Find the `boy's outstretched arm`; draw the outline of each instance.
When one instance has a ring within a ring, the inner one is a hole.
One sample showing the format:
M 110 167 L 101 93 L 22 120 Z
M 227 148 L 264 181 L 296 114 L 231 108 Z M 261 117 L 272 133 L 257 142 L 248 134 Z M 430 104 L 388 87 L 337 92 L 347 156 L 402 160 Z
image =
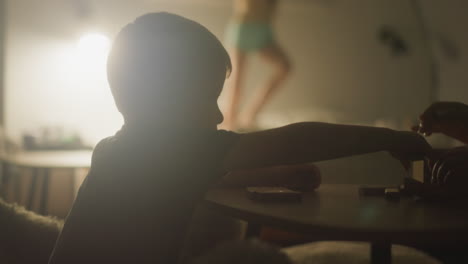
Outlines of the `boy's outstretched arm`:
M 386 150 L 399 155 L 418 154 L 422 155 L 428 152 L 431 148 L 424 138 L 415 133 L 409 132 L 396 131 L 384 128 L 344 125 L 310 122 L 297 123 L 274 129 L 244 134 L 232 148 L 224 161 L 224 168 L 228 171 L 243 169 L 302 163 L 331 159 Z

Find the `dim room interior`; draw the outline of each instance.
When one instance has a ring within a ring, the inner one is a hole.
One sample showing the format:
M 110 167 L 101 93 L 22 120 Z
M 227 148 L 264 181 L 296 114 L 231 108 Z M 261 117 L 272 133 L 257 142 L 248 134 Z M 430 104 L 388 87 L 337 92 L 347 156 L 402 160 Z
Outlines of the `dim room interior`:
M 225 28 L 232 11 L 232 2 L 227 0 L 48 0 L 37 1 L 22 0 L 0 0 L 0 101 L 1 149 L 16 166 L 3 167 L 0 184 L 5 201 L 18 203 L 34 211 L 65 218 L 79 187 L 88 172 L 92 149 L 101 139 L 114 134 L 123 125 L 123 120 L 116 108 L 106 78 L 106 58 L 114 37 L 122 26 L 141 14 L 159 11 L 168 11 L 196 20 L 205 26 L 223 41 Z M 468 37 L 466 30 L 468 3 L 461 0 L 440 1 L 380 0 L 349 1 L 345 0 L 288 0 L 280 2 L 276 20 L 276 37 L 289 55 L 293 66 L 292 73 L 279 91 L 260 113 L 256 125 L 257 129 L 266 129 L 301 121 L 311 121 L 365 125 L 405 130 L 418 123 L 418 115 L 434 101 L 454 101 L 468 103 Z M 315 163 L 322 172 L 323 184 L 399 184 L 405 174 L 404 168 L 387 153 L 381 152 Z M 263 66 L 259 58 L 253 56 L 246 72 L 244 102 L 248 103 L 255 89 L 267 76 L 272 69 Z M 435 147 L 453 147 L 462 143 L 440 135 L 427 138 Z M 220 108 L 225 107 L 227 98 L 223 92 L 219 100 Z M 25 160 L 15 155 L 25 152 L 29 153 Z

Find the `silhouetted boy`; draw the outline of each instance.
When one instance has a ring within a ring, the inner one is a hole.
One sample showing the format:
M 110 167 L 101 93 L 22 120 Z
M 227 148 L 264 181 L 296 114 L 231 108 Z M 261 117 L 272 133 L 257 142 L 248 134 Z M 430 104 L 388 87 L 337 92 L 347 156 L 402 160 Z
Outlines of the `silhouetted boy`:
M 382 150 L 388 150 L 404 154 L 411 152 L 425 152 L 429 147 L 423 138 L 413 133 L 406 133 L 380 128 L 335 125 L 319 123 L 301 123 L 271 130 L 247 134 L 240 134 L 217 130 L 217 125 L 224 119 L 217 105 L 217 99 L 223 87 L 224 82 L 231 69 L 230 58 L 218 39 L 204 27 L 197 23 L 179 16 L 165 13 L 155 13 L 142 16 L 123 28 L 116 38 L 108 60 L 108 79 L 117 107 L 124 117 L 125 124 L 116 135 L 102 140 L 94 150 L 90 172 L 81 188 L 51 257 L 50 264 L 97 263 L 148 263 L 169 264 L 178 262 L 179 253 L 194 206 L 202 199 L 205 192 L 228 171 L 240 169 L 294 164 Z

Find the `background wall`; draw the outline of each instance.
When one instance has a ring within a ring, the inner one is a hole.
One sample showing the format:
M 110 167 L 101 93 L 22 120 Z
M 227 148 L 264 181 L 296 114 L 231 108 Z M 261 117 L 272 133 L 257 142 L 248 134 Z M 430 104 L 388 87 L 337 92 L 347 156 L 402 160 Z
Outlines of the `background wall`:
M 440 38 L 435 52 L 440 63 L 441 85 L 440 99 L 444 100 L 468 102 L 468 36 L 465 25 L 468 21 L 466 14 L 468 7 L 468 2 L 461 0 L 440 1 L 434 0 L 424 1 L 424 9 L 428 23 L 434 32 L 434 38 Z M 450 41 L 444 45 L 450 46 L 451 41 L 458 50 L 459 59 L 451 59 L 441 53 L 441 47 L 444 43 L 439 41 L 441 37 Z
M 260 123 L 267 127 L 305 120 L 383 125 L 398 128 L 406 128 L 429 103 L 429 62 L 419 25 L 409 0 L 286 0 L 281 2 L 277 22 L 277 37 L 294 62 L 294 74 L 261 115 Z M 163 10 L 177 13 L 201 22 L 222 39 L 223 31 L 231 13 L 231 2 L 227 0 L 45 0 L 41 1 L 9 0 L 7 4 L 8 17 L 6 61 L 6 132 L 17 141 L 25 131 L 33 131 L 41 126 L 60 125 L 78 130 L 89 144 L 95 144 L 99 139 L 112 134 L 120 127 L 122 121 L 114 106 L 105 80 L 103 64 L 86 61 L 75 49 L 81 34 L 94 31 L 101 32 L 112 38 L 122 26 L 143 13 Z M 434 48 L 440 67 L 440 99 L 468 102 L 467 48 L 468 38 L 463 27 L 467 22 L 466 12 L 468 3 L 462 0 L 424 0 L 423 13 L 436 44 Z M 350 170 L 361 171 L 363 175 L 382 170 L 382 166 L 394 168 L 385 171 L 387 179 L 400 172 L 398 165 L 382 154 L 374 156 L 359 157 L 333 163 L 321 163 L 322 169 L 343 174 Z M 393 57 L 388 47 L 379 42 L 377 32 L 383 25 L 389 25 L 399 32 L 410 48 L 409 56 Z M 244 98 L 247 102 L 257 85 L 266 78 L 270 70 L 254 57 L 250 63 Z M 443 45 L 454 46 L 460 58 L 452 60 L 441 52 Z M 441 37 L 449 41 L 444 44 L 436 39 Z M 219 104 L 224 105 L 224 95 Z
M 377 119 L 389 120 L 398 125 L 406 118 L 414 118 L 428 103 L 428 79 L 427 61 L 421 49 L 421 35 L 408 1 L 404 0 L 318 1 L 291 0 L 282 2 L 277 20 L 279 41 L 289 53 L 294 63 L 294 72 L 284 88 L 264 111 L 260 121 L 267 127 L 302 120 L 313 120 L 337 122 L 372 123 Z M 140 14 L 151 11 L 166 10 L 184 15 L 200 21 L 221 38 L 231 11 L 231 1 L 200 0 L 196 1 L 180 0 L 175 1 L 151 0 L 127 1 L 120 0 L 82 1 L 85 5 L 77 5 L 80 1 L 70 0 L 48 0 L 44 1 L 10 0 L 8 4 L 7 72 L 6 77 L 7 97 L 6 112 L 7 132 L 15 137 L 40 125 L 63 125 L 76 128 L 92 143 L 118 129 L 122 120 L 116 113 L 103 76 L 86 79 L 73 54 L 73 50 L 81 34 L 91 30 L 103 32 L 112 38 L 120 27 Z M 396 58 L 391 56 L 389 49 L 377 40 L 377 31 L 381 25 L 391 25 L 398 30 L 409 43 L 411 50 L 410 56 Z M 254 57 L 249 71 L 245 96 L 246 102 L 259 83 L 267 77 L 269 69 Z M 446 4 L 448 10 L 452 10 L 450 4 Z
M 6 21 L 7 23 L 6 14 L 6 4 L 5 6 L 6 1 L 4 0 L 0 0 L 0 105 L 3 106 L 4 104 L 4 77 L 5 49 Z M 4 107 L 0 107 L 0 126 L 3 127 L 4 123 Z

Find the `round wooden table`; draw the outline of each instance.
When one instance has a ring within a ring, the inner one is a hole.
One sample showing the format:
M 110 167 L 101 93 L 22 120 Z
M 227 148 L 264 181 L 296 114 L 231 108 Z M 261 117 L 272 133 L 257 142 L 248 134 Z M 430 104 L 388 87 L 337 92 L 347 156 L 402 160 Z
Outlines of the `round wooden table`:
M 302 202 L 297 203 L 257 202 L 249 199 L 245 189 L 218 189 L 208 192 L 206 196 L 206 204 L 214 210 L 246 221 L 251 225 L 265 225 L 310 235 L 319 240 L 371 241 L 371 255 L 372 263 L 391 263 L 391 243 L 397 243 L 417 245 L 439 244 L 450 243 L 456 241 L 468 241 L 468 201 L 434 202 L 426 202 L 409 197 L 403 197 L 398 201 L 389 201 L 382 197 L 360 196 L 358 185 L 322 185 L 315 192 L 303 194 Z
M 29 188 L 28 199 L 26 206 L 28 209 L 32 209 L 33 200 L 37 187 L 38 177 L 42 176 L 43 178 L 42 189 L 40 193 L 39 210 L 39 214 L 47 214 L 47 203 L 50 173 L 52 169 L 71 169 L 74 173 L 76 169 L 85 168 L 89 168 L 91 163 L 92 150 L 81 150 L 79 151 L 24 151 L 12 154 L 2 155 L 1 159 L 4 165 L 32 169 L 32 182 Z

